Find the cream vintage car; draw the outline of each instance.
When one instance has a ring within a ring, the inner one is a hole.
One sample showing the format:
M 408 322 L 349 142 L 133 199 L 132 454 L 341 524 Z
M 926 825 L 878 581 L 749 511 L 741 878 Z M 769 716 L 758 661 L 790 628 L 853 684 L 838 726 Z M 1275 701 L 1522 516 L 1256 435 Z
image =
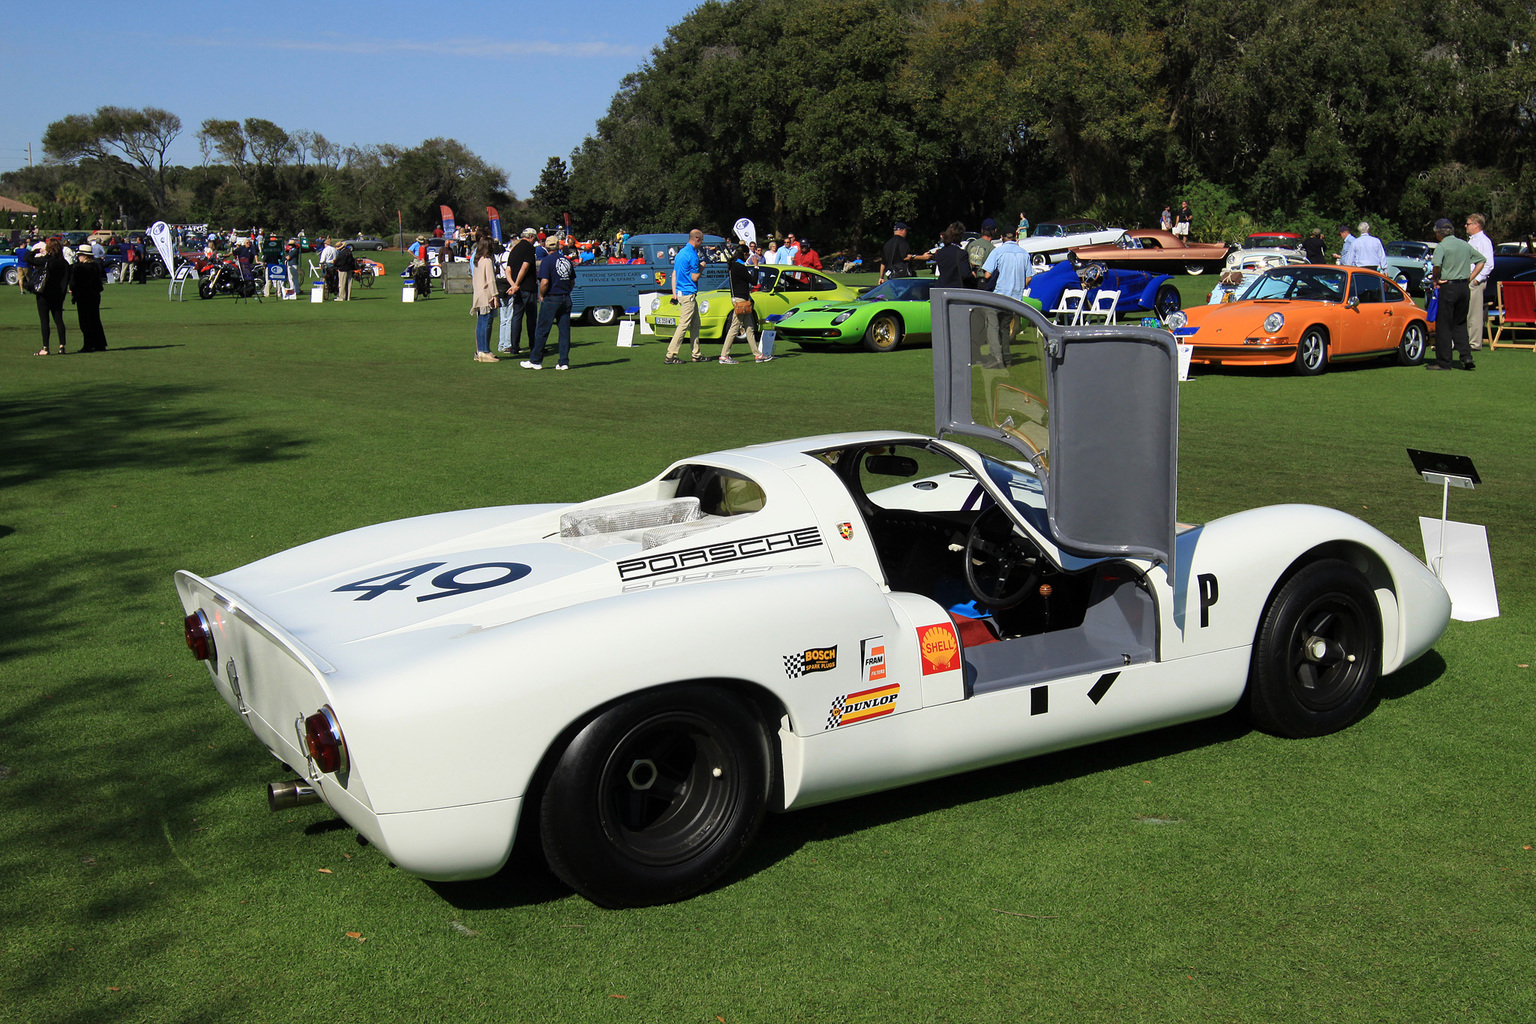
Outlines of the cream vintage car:
M 1434 574 L 1380 531 L 1341 511 L 1305 505 L 1258 508 L 1197 525 L 1176 522 L 1178 390 L 1176 345 L 1167 331 L 1137 327 L 1061 328 L 1008 297 L 964 289 L 933 292 L 936 435 L 877 429 L 780 441 L 683 458 L 630 489 L 576 503 L 496 505 L 368 526 L 210 574 L 176 573 L 189 647 L 207 666 L 214 689 L 285 769 L 268 794 L 274 808 L 321 800 L 405 871 L 436 880 L 483 878 L 502 869 L 520 829 L 535 828 L 549 866 L 577 892 L 605 907 L 685 899 L 726 877 L 767 816 L 1243 708 L 1260 728 L 1290 737 L 1342 730 L 1369 708 L 1376 680 L 1423 655 L 1447 626 L 1450 602 Z M 307 839 L 298 833 L 272 857 L 301 858 Z

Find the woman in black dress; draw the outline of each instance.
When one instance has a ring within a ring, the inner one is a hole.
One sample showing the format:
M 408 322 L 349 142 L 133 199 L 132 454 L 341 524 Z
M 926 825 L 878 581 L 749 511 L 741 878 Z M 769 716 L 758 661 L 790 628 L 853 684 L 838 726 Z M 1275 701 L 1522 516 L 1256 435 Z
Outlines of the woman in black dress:
M 107 346 L 100 314 L 101 301 L 105 280 L 103 269 L 87 247 L 77 251 L 76 261 L 70 275 L 70 291 L 77 310 L 77 316 L 82 340 L 80 352 L 94 352 L 105 351 Z
M 58 329 L 58 354 L 64 354 L 66 335 L 63 313 L 64 299 L 68 291 L 70 266 L 63 256 L 61 240 L 56 237 L 48 239 L 43 253 L 29 253 L 30 280 L 36 282 L 42 274 L 43 286 L 35 289 L 42 334 L 42 347 L 36 354 L 41 356 L 49 354 L 50 334 L 50 316 Z

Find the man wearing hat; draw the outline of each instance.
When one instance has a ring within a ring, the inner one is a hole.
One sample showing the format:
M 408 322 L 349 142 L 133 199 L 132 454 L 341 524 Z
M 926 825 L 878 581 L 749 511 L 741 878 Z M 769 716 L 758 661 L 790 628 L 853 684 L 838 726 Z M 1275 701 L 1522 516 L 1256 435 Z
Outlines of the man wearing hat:
M 1429 370 L 1452 370 L 1451 351 L 1453 342 L 1460 357 L 1462 370 L 1471 370 L 1475 368 L 1469 341 L 1467 325 L 1470 283 L 1483 269 L 1483 258 L 1472 245 L 1456 237 L 1451 222 L 1443 217 L 1433 227 L 1439 241 L 1433 256 L 1433 285 L 1438 288 L 1438 311 L 1436 319 L 1435 361 L 1426 365 Z
M 909 261 L 915 259 L 926 260 L 932 253 L 914 256 L 907 241 L 908 226 L 905 222 L 897 221 L 893 227 L 893 236 L 885 245 L 882 251 L 882 260 L 881 281 L 891 278 L 904 278 L 913 276 Z
M 982 268 L 996 245 L 997 223 L 993 218 L 987 218 L 982 223 L 979 238 L 972 240 L 965 246 L 972 276 L 978 280 L 983 280 Z
M 336 301 L 350 301 L 351 286 L 356 263 L 350 241 L 342 241 L 335 257 L 334 265 L 337 276 L 337 288 Z

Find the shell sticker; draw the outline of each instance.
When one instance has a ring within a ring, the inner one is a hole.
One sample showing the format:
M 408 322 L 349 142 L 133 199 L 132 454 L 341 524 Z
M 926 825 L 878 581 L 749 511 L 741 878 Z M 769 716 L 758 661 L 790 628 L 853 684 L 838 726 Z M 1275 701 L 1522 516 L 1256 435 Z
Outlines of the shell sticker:
M 926 675 L 955 670 L 961 667 L 959 643 L 952 623 L 944 622 L 917 628 L 917 633 L 922 663 L 922 674 Z

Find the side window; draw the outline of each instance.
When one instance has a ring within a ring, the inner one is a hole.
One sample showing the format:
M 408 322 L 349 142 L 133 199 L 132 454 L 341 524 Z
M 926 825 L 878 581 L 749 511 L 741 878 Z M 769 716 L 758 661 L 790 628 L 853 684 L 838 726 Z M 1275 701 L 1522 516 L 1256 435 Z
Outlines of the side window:
M 667 477 L 677 482 L 673 498 L 694 497 L 699 499 L 701 511 L 706 515 L 727 516 L 750 514 L 762 510 L 766 500 L 763 490 L 755 481 L 725 469 L 699 465 L 680 466 Z
M 803 275 L 807 278 L 807 289 L 815 291 L 830 290 L 836 287 L 829 279 L 816 274 Z
M 1352 276 L 1351 289 L 1351 295 L 1359 300 L 1361 304 L 1378 304 L 1385 301 L 1384 281 L 1374 275 L 1364 274 L 1356 274 Z
M 983 492 L 972 473 L 949 456 L 921 445 L 900 444 L 863 450 L 859 453 L 858 478 L 860 489 L 869 502 L 883 510 L 903 510 L 929 512 L 975 510 Z

